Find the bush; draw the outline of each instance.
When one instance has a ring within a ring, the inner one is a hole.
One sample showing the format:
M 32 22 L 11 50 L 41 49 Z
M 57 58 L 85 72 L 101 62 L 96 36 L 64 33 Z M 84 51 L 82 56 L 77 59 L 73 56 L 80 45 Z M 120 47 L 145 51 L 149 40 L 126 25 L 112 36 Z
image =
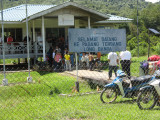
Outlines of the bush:
M 131 49 L 131 53 L 132 57 L 138 56 L 137 55 L 137 49 L 133 49 L 132 51 Z
M 148 52 L 148 48 L 146 47 L 141 47 L 140 45 L 139 50 L 139 55 L 142 56 L 146 55 Z
M 160 43 L 157 43 L 157 45 L 153 47 L 153 48 L 158 55 L 160 55 Z
M 139 49 L 139 54 L 140 56 L 144 56 L 147 55 L 148 51 L 148 48 L 146 47 L 140 46 Z M 138 48 L 137 47 L 131 51 L 132 56 L 137 56 L 138 54 Z

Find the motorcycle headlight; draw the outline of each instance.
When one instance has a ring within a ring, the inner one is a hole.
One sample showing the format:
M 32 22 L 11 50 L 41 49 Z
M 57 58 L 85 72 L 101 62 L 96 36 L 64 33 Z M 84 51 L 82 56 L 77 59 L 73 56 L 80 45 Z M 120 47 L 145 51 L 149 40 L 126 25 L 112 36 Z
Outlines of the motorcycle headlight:
M 117 71 L 117 76 L 123 77 L 124 76 L 125 78 L 126 75 L 124 71 L 120 70 Z

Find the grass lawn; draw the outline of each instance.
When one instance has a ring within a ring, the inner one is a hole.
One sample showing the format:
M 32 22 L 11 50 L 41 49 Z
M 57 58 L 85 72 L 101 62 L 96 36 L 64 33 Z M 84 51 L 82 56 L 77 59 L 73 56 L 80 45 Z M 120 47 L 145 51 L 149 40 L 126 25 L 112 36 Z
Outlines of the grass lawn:
M 38 120 L 79 120 L 83 119 L 90 120 L 156 120 L 160 119 L 160 115 L 159 112 L 160 108 L 156 107 L 152 110 L 140 110 L 136 104 L 136 102 L 133 102 L 132 99 L 121 98 L 121 96 L 119 96 L 115 103 L 111 104 L 103 104 L 100 100 L 100 94 L 81 95 L 78 93 L 72 93 L 72 88 L 75 84 L 76 80 L 75 78 L 70 76 L 62 75 L 58 73 L 49 73 L 45 72 L 41 73 L 35 72 L 31 72 L 31 75 L 33 78 L 34 83 L 30 84 L 26 84 L 26 78 L 29 74 L 24 72 L 20 72 L 18 73 L 7 73 L 7 78 L 9 81 L 9 83 L 19 83 L 17 84 L 12 84 L 9 86 L 0 86 L 0 118 L 3 120 L 33 120 L 31 119 Z M 91 92 L 89 91 L 96 91 L 92 89 L 91 90 L 89 85 L 85 82 L 80 82 L 80 93 Z M 76 95 L 71 97 L 63 96 L 59 96 L 60 93 L 67 94 L 73 94 Z M 4 79 L 1 73 L 0 75 L 0 79 Z M 50 94 L 52 90 L 53 94 Z

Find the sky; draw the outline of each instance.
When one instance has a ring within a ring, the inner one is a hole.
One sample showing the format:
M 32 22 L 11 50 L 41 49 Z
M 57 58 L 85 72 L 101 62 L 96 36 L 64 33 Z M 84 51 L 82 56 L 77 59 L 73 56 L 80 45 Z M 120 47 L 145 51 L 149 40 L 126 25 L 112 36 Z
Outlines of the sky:
M 144 0 L 146 1 L 154 3 L 160 1 L 158 0 Z

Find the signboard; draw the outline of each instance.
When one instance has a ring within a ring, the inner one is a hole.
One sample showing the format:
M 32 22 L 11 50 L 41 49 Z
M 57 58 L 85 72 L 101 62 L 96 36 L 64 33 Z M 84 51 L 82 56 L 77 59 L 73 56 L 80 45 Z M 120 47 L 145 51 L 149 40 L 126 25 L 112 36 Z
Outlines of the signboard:
M 107 53 L 113 51 L 122 51 L 126 50 L 126 30 L 124 29 L 76 29 L 70 28 L 68 32 L 69 47 L 69 51 L 72 52 L 96 52 Z
M 64 14 L 62 15 L 58 15 L 58 25 L 61 26 L 73 26 L 74 24 L 74 15 L 68 14 Z

